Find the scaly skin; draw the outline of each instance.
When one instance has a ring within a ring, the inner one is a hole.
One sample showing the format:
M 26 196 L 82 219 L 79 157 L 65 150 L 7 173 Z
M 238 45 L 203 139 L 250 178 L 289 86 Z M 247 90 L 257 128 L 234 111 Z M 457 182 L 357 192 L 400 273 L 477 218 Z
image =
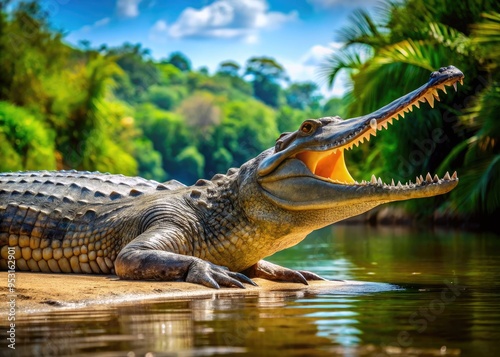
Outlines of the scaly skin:
M 175 181 L 163 183 L 118 175 L 83 172 L 29 172 L 0 174 L 0 268 L 6 271 L 9 252 L 13 249 L 17 270 L 62 273 L 92 273 L 117 274 L 119 278 L 193 282 L 216 288 L 222 286 L 244 287 L 243 283 L 254 284 L 250 277 L 305 283 L 322 278 L 310 272 L 290 270 L 261 260 L 269 255 L 298 243 L 311 231 L 361 213 L 386 202 L 443 194 L 454 188 L 458 182 L 456 175 L 447 174 L 442 178 L 427 176 L 405 186 L 384 184 L 373 177 L 370 182 L 355 183 L 344 165 L 343 151 L 362 142 L 420 101 L 428 101 L 432 104 L 436 90 L 463 80 L 463 74 L 452 66 L 434 72 L 427 84 L 369 115 L 347 120 L 331 117 L 305 121 L 296 132 L 282 134 L 275 146 L 236 169 L 230 169 L 226 175 L 217 175 L 211 180 L 200 180 L 190 188 Z

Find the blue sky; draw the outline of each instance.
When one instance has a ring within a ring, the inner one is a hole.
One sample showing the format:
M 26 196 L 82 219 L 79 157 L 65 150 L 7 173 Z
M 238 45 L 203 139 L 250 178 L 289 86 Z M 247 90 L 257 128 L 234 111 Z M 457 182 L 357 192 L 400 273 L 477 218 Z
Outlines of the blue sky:
M 372 0 L 168 0 L 42 0 L 41 4 L 49 12 L 53 26 L 64 31 L 66 41 L 76 45 L 82 40 L 87 40 L 96 47 L 102 44 L 117 46 L 126 42 L 139 43 L 150 50 L 155 59 L 166 58 L 171 52 L 181 51 L 191 59 L 194 69 L 206 65 L 212 73 L 222 61 L 231 59 L 243 66 L 248 58 L 263 55 L 273 57 L 284 66 L 290 78 L 296 81 L 312 80 L 322 85 L 318 70 L 326 55 L 341 47 L 335 38 L 335 32 L 346 23 L 349 16 L 355 8 L 372 8 L 377 2 Z M 344 80 L 340 79 L 329 93 L 340 94 L 344 91 Z M 328 93 L 323 85 L 323 93 Z

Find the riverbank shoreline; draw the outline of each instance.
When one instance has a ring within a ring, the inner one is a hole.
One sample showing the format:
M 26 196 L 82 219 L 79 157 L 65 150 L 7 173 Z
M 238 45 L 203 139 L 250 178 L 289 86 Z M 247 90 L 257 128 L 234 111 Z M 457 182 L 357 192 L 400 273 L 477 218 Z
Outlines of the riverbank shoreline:
M 133 281 L 121 280 L 115 275 L 54 274 L 23 272 L 15 272 L 15 287 L 11 292 L 6 286 L 8 279 L 8 272 L 0 272 L 0 281 L 4 282 L 0 294 L 0 317 L 4 322 L 6 317 L 11 311 L 11 307 L 15 305 L 15 312 L 17 316 L 33 313 L 41 313 L 56 310 L 107 306 L 133 302 L 157 299 L 203 298 L 224 295 L 245 295 L 271 291 L 294 291 L 307 290 L 313 293 L 334 289 L 340 289 L 362 284 L 361 282 L 326 281 L 313 281 L 306 285 L 295 283 L 274 282 L 263 279 L 254 279 L 258 286 L 245 285 L 246 289 L 232 288 L 211 289 L 200 285 L 182 282 L 140 281 Z
M 500 227 L 490 220 L 482 220 L 477 217 L 461 216 L 456 213 L 445 211 L 437 211 L 431 216 L 420 216 L 407 211 L 403 206 L 387 204 L 379 206 L 359 215 L 346 219 L 335 224 L 354 225 L 359 225 L 380 226 L 384 227 L 391 226 L 419 226 L 424 225 L 428 227 L 432 227 L 446 229 L 460 229 L 470 231 L 483 231 L 500 232 Z

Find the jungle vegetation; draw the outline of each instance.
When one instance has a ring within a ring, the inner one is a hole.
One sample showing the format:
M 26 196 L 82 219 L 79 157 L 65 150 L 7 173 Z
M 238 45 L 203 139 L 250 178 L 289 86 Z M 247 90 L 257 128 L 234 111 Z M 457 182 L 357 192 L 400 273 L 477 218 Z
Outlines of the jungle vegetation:
M 229 59 L 220 63 L 216 73 L 210 73 L 206 68 L 194 69 L 186 55 L 175 51 L 166 58 L 156 60 L 139 44 L 126 43 L 119 47 L 93 46 L 84 41 L 74 48 L 65 43 L 63 34 L 51 27 L 50 20 L 35 2 L 21 3 L 9 14 L 0 7 L 0 171 L 74 169 L 137 175 L 161 181 L 175 179 L 190 184 L 200 177 L 207 178 L 239 165 L 272 145 L 281 132 L 296 130 L 304 119 L 332 115 L 350 117 L 365 114 L 412 90 L 426 81 L 430 72 L 444 65 L 453 64 L 467 75 L 458 93 L 447 93 L 433 111 L 422 105 L 422 110 L 414 112 L 369 143 L 347 154 L 348 165 L 355 178 L 368 179 L 374 173 L 388 183 L 392 178 L 403 182 L 420 174 L 429 172 L 443 175 L 446 170 L 458 170 L 461 182 L 453 194 L 428 200 L 413 200 L 405 206 L 418 216 L 427 217 L 434 215 L 436 210 L 483 221 L 498 214 L 500 203 L 500 157 L 499 146 L 500 124 L 497 118 L 500 108 L 499 66 L 500 10 L 497 1 L 408 0 L 384 3 L 376 15 L 360 10 L 354 12 L 350 23 L 337 36 L 345 44 L 342 50 L 329 58 L 322 69 L 325 78 L 333 82 L 340 71 L 348 71 L 352 84 L 351 91 L 343 98 L 322 99 L 314 82 L 290 82 L 283 67 L 271 57 L 250 57 L 244 66 Z
M 457 170 L 461 182 L 451 194 L 424 200 L 410 200 L 404 205 L 416 215 L 427 216 L 438 206 L 437 216 L 448 213 L 488 225 L 500 211 L 500 2 L 492 0 L 466 0 L 457 2 L 452 0 L 407 0 L 401 2 L 385 1 L 374 15 L 360 9 L 352 14 L 349 24 L 339 32 L 337 40 L 345 44 L 343 48 L 329 58 L 322 71 L 331 84 L 341 71 L 348 71 L 352 84 L 351 89 L 344 99 L 349 117 L 368 113 L 415 88 L 428 79 L 430 71 L 452 64 L 461 69 L 465 75 L 464 85 L 455 93 L 441 94 L 442 102 L 437 102 L 433 110 L 427 104 L 408 114 L 388 130 L 378 134 L 376 139 L 352 154 L 356 167 L 350 167 L 351 172 L 363 173 L 372 172 L 386 182 L 392 178 L 404 182 L 423 173 L 438 173 L 440 177 L 448 170 Z

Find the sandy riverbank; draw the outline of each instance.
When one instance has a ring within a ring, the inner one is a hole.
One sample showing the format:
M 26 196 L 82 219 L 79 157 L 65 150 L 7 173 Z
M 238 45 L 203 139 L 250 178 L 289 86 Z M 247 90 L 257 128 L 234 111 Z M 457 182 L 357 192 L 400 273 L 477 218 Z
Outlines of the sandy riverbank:
M 196 297 L 208 297 L 218 294 L 230 295 L 253 294 L 263 291 L 298 290 L 308 290 L 314 293 L 335 289 L 344 289 L 362 283 L 331 281 L 313 281 L 307 286 L 302 284 L 273 282 L 262 279 L 253 279 L 260 286 L 254 287 L 246 284 L 246 289 L 226 288 L 216 290 L 194 284 L 179 282 L 129 281 L 119 280 L 116 276 L 108 275 L 49 274 L 18 272 L 15 277 L 15 291 L 13 296 L 7 287 L 7 272 L 0 272 L 0 283 L 2 287 L 0 291 L 0 316 L 6 316 L 9 308 L 8 301 L 15 296 L 16 314 L 23 314 L 69 308 L 80 308 L 95 305 L 108 305 L 155 299 L 170 299 Z

